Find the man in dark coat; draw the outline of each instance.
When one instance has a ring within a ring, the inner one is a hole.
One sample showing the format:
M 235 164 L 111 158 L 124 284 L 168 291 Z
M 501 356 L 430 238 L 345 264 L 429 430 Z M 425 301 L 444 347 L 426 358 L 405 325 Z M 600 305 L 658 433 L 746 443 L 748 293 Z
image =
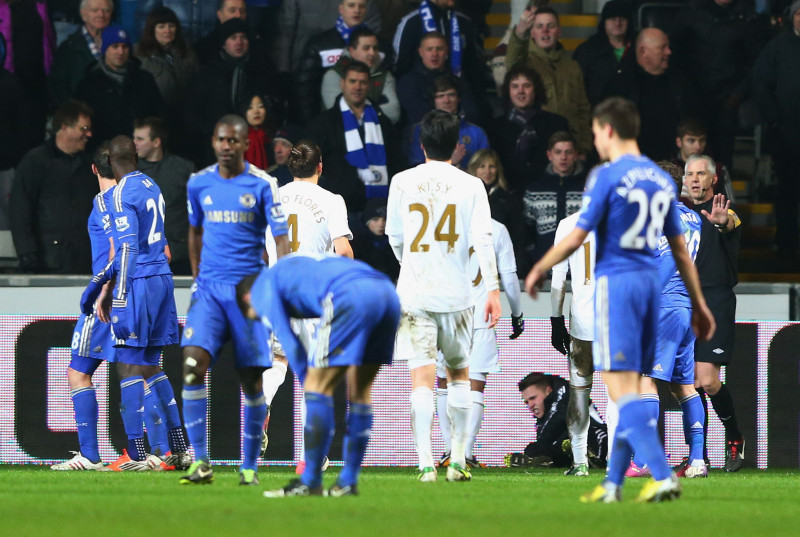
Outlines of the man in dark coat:
M 94 196 L 98 193 L 98 185 L 85 152 L 86 145 L 92 134 L 91 109 L 82 103 L 70 99 L 55 112 L 52 125 L 55 133 L 51 139 L 26 154 L 18 166 L 12 187 L 9 207 L 12 236 L 22 272 L 34 273 L 87 274 L 91 271 L 91 253 L 87 224 Z
M 368 197 L 387 197 L 389 180 L 398 171 L 402 158 L 398 142 L 391 123 L 377 106 L 373 106 L 366 97 L 370 68 L 361 62 L 354 62 L 348 66 L 341 83 L 342 93 L 332 108 L 317 116 L 308 127 L 306 135 L 318 144 L 323 156 L 323 177 L 319 185 L 343 197 L 349 212 L 361 212 Z M 368 157 L 359 162 L 357 154 L 370 153 L 370 146 L 374 146 L 377 159 L 370 162 Z M 379 129 L 367 129 L 365 125 L 371 121 L 379 123 Z M 382 140 L 379 145 L 368 133 L 380 134 Z M 347 130 L 358 133 L 358 142 L 355 136 L 346 137 Z M 346 129 L 346 123 L 350 123 L 353 129 Z
M 192 156 L 195 163 L 201 168 L 216 161 L 209 142 L 217 121 L 225 115 L 239 112 L 247 104 L 243 102 L 251 93 L 272 94 L 271 72 L 259 68 L 250 51 L 250 36 L 247 23 L 237 17 L 228 20 L 218 28 L 219 46 L 220 53 L 206 66 L 199 73 L 187 100 L 185 112 L 187 131 L 192 133 L 196 151 Z
M 546 154 L 548 141 L 555 132 L 569 130 L 567 120 L 561 116 L 541 110 L 541 106 L 546 98 L 541 80 L 535 71 L 525 66 L 516 66 L 507 71 L 503 87 L 503 95 L 508 104 L 506 113 L 493 121 L 488 132 L 491 145 L 498 153 L 511 191 L 521 191 L 528 183 L 537 179 L 548 164 Z
M 93 127 L 94 141 L 90 146 L 95 146 L 118 135 L 130 135 L 133 131 L 134 120 L 150 116 L 162 116 L 164 112 L 164 104 L 154 78 L 149 72 L 140 69 L 138 60 L 131 57 L 131 43 L 127 32 L 118 26 L 113 25 L 107 27 L 102 33 L 102 58 L 88 70 L 85 79 L 77 86 L 76 97 L 90 106 L 95 111 L 95 119 Z

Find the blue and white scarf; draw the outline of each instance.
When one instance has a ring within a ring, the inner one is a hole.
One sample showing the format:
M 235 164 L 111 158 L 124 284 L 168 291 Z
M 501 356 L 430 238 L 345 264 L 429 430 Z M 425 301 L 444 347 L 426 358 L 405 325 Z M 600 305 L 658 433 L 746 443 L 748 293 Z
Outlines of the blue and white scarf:
M 85 25 L 81 27 L 82 34 L 85 40 L 90 51 L 95 59 L 101 59 L 102 55 L 101 50 L 94 39 L 89 32 Z
M 357 118 L 343 98 L 340 98 L 340 108 L 343 120 L 347 153 L 345 157 L 348 163 L 356 168 L 360 179 L 365 184 L 366 198 L 388 197 L 388 171 L 386 165 L 386 155 L 382 133 L 378 115 L 373 107 L 367 102 L 363 112 L 364 138 L 363 144 L 359 132 L 359 123 Z
M 351 32 L 365 25 L 361 24 L 353 27 L 348 27 L 344 21 L 341 15 L 339 15 L 335 23 L 335 27 L 339 34 L 348 46 Z
M 450 60 L 451 70 L 454 75 L 460 77 L 462 74 L 462 58 L 461 37 L 457 14 L 454 10 L 446 11 L 450 24 Z M 446 34 L 447 32 L 439 28 L 437 22 L 434 18 L 429 1 L 423 0 L 420 5 L 419 10 L 424 30 L 424 33 L 439 31 Z

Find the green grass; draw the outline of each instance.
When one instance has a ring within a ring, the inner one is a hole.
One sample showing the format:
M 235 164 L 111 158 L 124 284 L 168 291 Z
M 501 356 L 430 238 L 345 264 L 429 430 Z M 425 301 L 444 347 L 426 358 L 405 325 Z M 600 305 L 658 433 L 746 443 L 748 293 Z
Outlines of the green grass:
M 362 474 L 359 497 L 264 499 L 260 490 L 281 487 L 293 477 L 292 468 L 260 468 L 261 488 L 240 487 L 233 467 L 215 467 L 216 483 L 203 486 L 180 486 L 177 473 L 52 472 L 45 467 L 0 466 L 0 536 L 116 536 L 159 537 L 188 536 L 363 536 L 380 537 L 422 535 L 434 537 L 476 535 L 491 537 L 611 536 L 704 535 L 800 535 L 800 470 L 744 470 L 734 475 L 715 470 L 707 480 L 682 480 L 685 490 L 680 501 L 662 504 L 637 504 L 634 500 L 644 480 L 628 480 L 622 505 L 586 505 L 578 502 L 578 495 L 591 489 L 602 477 L 598 470 L 588 478 L 565 478 L 560 471 L 493 468 L 474 471 L 471 483 L 445 483 L 443 470 L 438 483 L 417 483 L 413 468 L 366 468 Z M 333 468 L 326 474 L 325 483 L 330 485 L 339 469 Z

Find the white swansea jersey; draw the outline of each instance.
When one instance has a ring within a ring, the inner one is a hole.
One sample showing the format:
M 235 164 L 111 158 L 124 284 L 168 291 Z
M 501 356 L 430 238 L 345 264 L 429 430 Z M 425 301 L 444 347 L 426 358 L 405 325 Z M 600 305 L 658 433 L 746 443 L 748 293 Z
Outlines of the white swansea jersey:
M 567 259 L 553 267 L 551 287 L 558 289 L 563 288 L 565 283 L 567 272 L 571 273 L 572 289 L 572 299 L 570 307 L 570 333 L 574 338 L 586 341 L 594 341 L 594 307 L 595 279 L 594 274 L 596 250 L 596 244 L 594 232 L 590 232 L 582 245 Z M 575 228 L 580 214 L 576 213 L 559 222 L 555 235 L 554 244 L 558 244 Z
M 508 230 L 502 223 L 492 219 L 492 238 L 496 259 L 498 274 L 516 273 L 516 262 L 513 247 Z M 474 249 L 470 247 L 470 271 L 473 287 L 472 291 L 475 308 L 474 323 L 474 329 L 489 328 L 489 323 L 484 320 L 482 312 L 487 300 L 488 295 L 477 258 L 474 254 Z
M 497 269 L 491 235 L 492 229 L 488 199 L 482 181 L 445 162 L 429 161 L 394 176 L 390 187 L 387 209 L 386 234 L 401 265 L 397 288 L 402 305 L 432 312 L 453 312 L 472 308 L 472 275 L 469 267 L 470 247 L 474 249 L 487 290 L 499 289 Z
M 350 241 L 353 237 L 348 225 L 346 205 L 342 196 L 334 194 L 315 184 L 307 181 L 294 181 L 279 188 L 280 201 L 287 219 L 290 252 L 322 253 L 333 252 L 333 240 L 340 237 L 347 237 Z M 276 244 L 270 232 L 266 236 L 266 246 L 271 267 L 277 260 Z

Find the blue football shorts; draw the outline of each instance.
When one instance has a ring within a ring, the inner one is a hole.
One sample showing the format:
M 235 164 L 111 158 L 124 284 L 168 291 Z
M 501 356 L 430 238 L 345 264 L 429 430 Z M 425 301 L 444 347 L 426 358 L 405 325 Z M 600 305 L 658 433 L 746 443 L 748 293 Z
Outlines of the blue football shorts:
M 653 378 L 684 385 L 694 385 L 694 346 L 696 338 L 691 325 L 691 309 L 684 307 L 660 308 L 656 354 L 652 369 L 647 375 Z
M 91 376 L 103 361 L 116 362 L 115 339 L 112 332 L 110 323 L 103 323 L 94 315 L 81 314 L 76 324 L 71 343 L 71 361 L 68 367 Z
M 236 300 L 236 285 L 204 281 L 195 283 L 181 343 L 181 347 L 196 346 L 205 350 L 211 355 L 212 365 L 216 362 L 220 349 L 229 339 L 233 341 L 235 366 L 237 369 L 250 367 L 269 368 L 272 364 L 267 330 L 260 321 L 247 319 L 240 310 Z
M 595 298 L 595 337 L 592 347 L 595 371 L 632 371 L 649 373 L 652 367 L 656 345 L 660 295 L 660 284 L 657 270 L 640 270 L 635 273 L 629 272 L 599 276 L 596 281 Z
M 174 295 L 174 286 L 171 274 L 132 279 L 131 292 L 128 293 L 128 315 L 132 315 L 133 335 L 126 340 L 117 340 L 117 346 L 143 347 L 161 347 L 179 342 L 179 333 Z
M 346 281 L 335 287 L 325 299 L 323 313 L 316 331 L 311 338 L 308 355 L 308 367 L 336 367 L 368 364 L 389 364 L 392 360 L 396 333 L 400 317 L 400 303 L 393 283 L 381 278 L 360 278 Z M 291 364 L 296 371 L 305 364 Z

